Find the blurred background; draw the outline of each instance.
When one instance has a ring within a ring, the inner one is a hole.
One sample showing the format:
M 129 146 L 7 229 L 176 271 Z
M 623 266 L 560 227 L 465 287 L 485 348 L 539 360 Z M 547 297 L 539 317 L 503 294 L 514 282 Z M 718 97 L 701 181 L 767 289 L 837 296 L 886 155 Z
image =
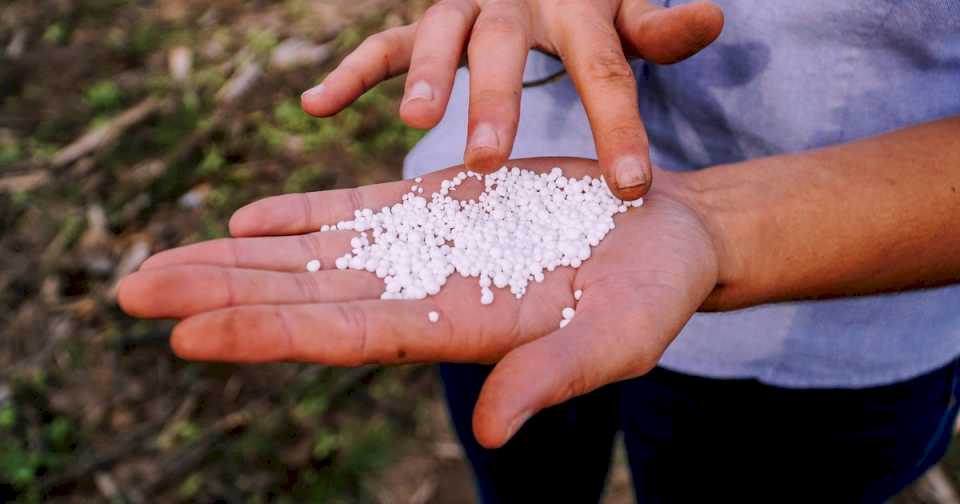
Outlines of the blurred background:
M 0 0 L 0 500 L 27 502 L 305 502 L 457 503 L 474 501 L 471 477 L 447 422 L 434 372 L 427 366 L 345 369 L 289 364 L 242 366 L 181 362 L 166 345 L 171 321 L 137 321 L 122 314 L 115 304 L 115 283 L 153 252 L 226 234 L 226 222 L 233 210 L 257 198 L 278 193 L 345 187 L 399 178 L 403 155 L 423 134 L 404 125 L 396 114 L 402 78 L 377 87 L 334 118 L 317 120 L 299 109 L 299 94 L 317 82 L 368 34 L 417 19 L 429 0 Z M 897 500 L 903 502 L 958 502 L 954 488 L 957 465 L 947 461 Z M 618 452 L 605 503 L 631 502 L 629 477 Z

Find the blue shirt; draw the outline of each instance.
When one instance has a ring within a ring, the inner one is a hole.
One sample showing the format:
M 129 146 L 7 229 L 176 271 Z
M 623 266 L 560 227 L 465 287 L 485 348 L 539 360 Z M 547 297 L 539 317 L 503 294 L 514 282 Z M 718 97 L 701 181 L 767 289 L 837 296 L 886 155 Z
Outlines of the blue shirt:
M 725 13 L 725 29 L 716 42 L 693 58 L 670 67 L 634 62 L 640 100 L 640 112 L 649 133 L 653 163 L 671 170 L 688 170 L 845 142 L 960 113 L 960 0 L 803 0 L 774 0 L 759 2 L 718 1 Z M 738 311 L 695 315 L 663 356 L 661 365 L 674 370 L 708 377 L 751 378 L 784 387 L 867 387 L 905 380 L 942 366 L 960 354 L 960 284 L 939 288 L 854 298 L 764 305 Z M 591 134 L 582 105 L 567 75 L 544 85 L 523 90 L 519 130 L 512 157 L 563 156 L 596 157 Z M 460 69 L 445 118 L 411 151 L 405 162 L 405 174 L 410 177 L 462 162 L 468 93 L 468 70 Z M 563 70 L 557 59 L 531 51 L 524 78 L 529 82 Z

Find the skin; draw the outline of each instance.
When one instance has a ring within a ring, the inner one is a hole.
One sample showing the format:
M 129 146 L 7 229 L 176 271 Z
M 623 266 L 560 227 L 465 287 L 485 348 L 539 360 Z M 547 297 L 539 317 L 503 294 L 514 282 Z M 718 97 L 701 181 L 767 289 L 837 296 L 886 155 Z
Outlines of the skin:
M 600 168 L 608 180 L 616 182 L 611 188 L 621 199 L 632 200 L 648 192 L 653 179 L 646 134 L 638 111 L 635 79 L 626 58 L 639 57 L 658 64 L 674 63 L 692 55 L 715 40 L 723 28 L 723 12 L 711 2 L 699 2 L 666 9 L 644 0 L 438 0 L 418 22 L 371 35 L 321 83 L 302 95 L 302 107 L 308 113 L 320 117 L 335 114 L 377 83 L 406 71 L 408 77 L 399 115 L 413 128 L 432 128 L 442 119 L 460 61 L 466 54 L 470 71 L 468 141 L 464 156 L 466 167 L 482 173 L 500 168 L 511 153 L 519 119 L 522 75 L 528 50 L 535 48 L 558 56 L 563 62 L 583 102 L 593 132 Z
M 726 310 L 775 301 L 860 295 L 960 282 L 960 117 L 953 117 L 830 148 L 681 173 L 657 172 L 658 182 L 641 207 L 615 217 L 617 225 L 579 270 L 560 268 L 518 300 L 499 289 L 493 305 L 480 306 L 477 281 L 453 275 L 439 295 L 420 301 L 380 301 L 381 282 L 367 272 L 330 271 L 335 258 L 349 250 L 350 232 L 316 233 L 320 226 L 349 218 L 357 207 L 378 208 L 397 201 L 411 183 L 397 182 L 351 189 L 271 197 L 239 209 L 229 223 L 234 238 L 199 243 L 159 253 L 119 285 L 121 307 L 133 316 L 181 319 L 170 340 L 176 354 L 188 359 L 248 362 L 288 360 L 347 366 L 369 363 L 437 362 L 496 362 L 475 407 L 474 432 L 481 445 L 501 447 L 532 413 L 609 383 L 647 373 L 696 310 Z M 568 175 L 600 174 L 596 161 L 575 159 L 529 159 L 510 163 L 541 171 L 560 164 Z M 558 329 L 561 308 L 574 305 L 573 291 L 583 289 L 574 320 L 564 329 Z M 460 166 L 424 177 L 424 190 L 433 191 Z M 469 180 L 457 194 L 468 198 L 476 194 L 478 184 Z M 304 264 L 319 256 L 324 270 L 306 274 Z M 441 314 L 437 324 L 427 321 L 430 310 Z
M 188 359 L 242 362 L 297 361 L 349 366 L 373 363 L 438 362 L 498 362 L 479 399 L 474 425 L 478 440 L 487 447 L 501 446 L 533 412 L 610 382 L 637 376 L 651 370 L 668 344 L 713 289 L 718 277 L 718 258 L 705 223 L 686 200 L 688 190 L 676 175 L 661 171 L 658 185 L 645 200 L 645 206 L 615 216 L 617 226 L 578 270 L 560 267 L 539 284 L 533 283 L 521 300 L 498 288 L 493 305 L 481 306 L 478 279 L 453 275 L 438 295 L 419 301 L 378 299 L 384 284 L 370 272 L 333 270 L 335 258 L 349 251 L 350 232 L 316 232 L 321 225 L 351 218 L 358 206 L 377 208 L 397 202 L 411 185 L 405 181 L 345 190 L 278 196 L 238 209 L 229 224 L 233 238 L 206 242 L 158 253 L 119 285 L 119 301 L 124 310 L 137 317 L 181 318 L 170 339 L 176 354 Z M 561 164 L 568 176 L 600 175 L 595 160 L 571 159 L 524 159 L 514 164 L 543 172 Z M 464 168 L 456 167 L 423 177 L 425 191 L 438 191 L 439 182 Z M 482 184 L 470 179 L 455 192 L 458 198 L 476 197 Z M 558 328 L 562 308 L 577 305 L 577 316 L 563 329 Z M 323 270 L 306 273 L 305 263 L 319 256 Z M 437 324 L 427 321 L 430 310 L 441 315 Z M 582 299 L 575 303 L 572 292 L 582 289 Z

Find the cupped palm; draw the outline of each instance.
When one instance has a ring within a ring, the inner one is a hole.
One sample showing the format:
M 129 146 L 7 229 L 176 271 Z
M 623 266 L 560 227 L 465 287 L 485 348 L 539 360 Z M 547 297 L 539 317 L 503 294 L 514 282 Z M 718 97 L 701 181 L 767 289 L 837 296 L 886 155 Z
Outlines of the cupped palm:
M 661 172 L 644 206 L 616 216 L 616 226 L 578 270 L 561 267 L 530 287 L 520 300 L 500 288 L 492 305 L 481 305 L 478 280 L 453 274 L 440 293 L 423 300 L 379 300 L 384 283 L 369 272 L 334 269 L 335 258 L 349 250 L 353 231 L 319 232 L 320 226 L 351 218 L 356 208 L 380 208 L 397 202 L 411 185 L 403 181 L 351 189 L 277 196 L 238 209 L 229 224 L 234 238 L 209 241 L 158 253 L 122 282 L 118 297 L 123 308 L 134 316 L 180 318 L 171 340 L 177 354 L 189 359 L 255 362 L 290 360 L 349 366 L 370 363 L 430 362 L 498 362 L 481 394 L 473 423 L 478 440 L 489 447 L 502 445 L 531 413 L 608 383 L 646 373 L 655 365 L 664 350 L 717 284 L 717 257 L 711 237 L 700 216 L 686 204 L 688 192 L 679 176 Z M 539 158 L 513 161 L 519 167 L 541 171 L 560 164 L 567 176 L 600 175 L 595 160 Z M 461 169 L 457 166 L 425 177 L 422 186 L 430 192 Z M 481 185 L 467 181 L 456 194 L 461 198 L 475 197 Z M 576 317 L 564 328 L 559 328 L 562 308 L 576 305 Z M 321 259 L 321 271 L 307 272 L 303 266 L 311 259 Z M 432 310 L 441 316 L 436 323 L 427 318 Z M 574 301 L 574 291 L 582 290 L 582 299 Z

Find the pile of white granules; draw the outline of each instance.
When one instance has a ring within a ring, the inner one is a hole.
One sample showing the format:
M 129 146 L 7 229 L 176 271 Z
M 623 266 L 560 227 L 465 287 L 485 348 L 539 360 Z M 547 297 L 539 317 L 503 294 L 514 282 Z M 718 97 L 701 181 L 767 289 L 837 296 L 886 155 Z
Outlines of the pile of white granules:
M 481 288 L 480 303 L 485 305 L 494 302 L 494 288 L 508 288 L 518 299 L 524 295 L 530 282 L 543 282 L 545 270 L 551 272 L 560 266 L 578 267 L 591 256 L 591 251 L 615 226 L 613 216 L 643 204 L 642 199 L 626 203 L 613 196 L 604 181 L 586 176 L 580 179 L 564 177 L 559 167 L 541 174 L 528 170 L 503 168 L 485 176 L 468 170 L 442 182 L 439 191 L 425 199 L 419 178 L 400 202 L 377 212 L 371 209 L 356 210 L 353 219 L 322 227 L 320 231 L 353 230 L 360 234 L 351 240 L 352 252 L 336 259 L 337 269 L 365 270 L 384 280 L 385 289 L 380 299 L 421 299 L 438 293 L 452 274 L 476 278 Z M 450 195 L 469 177 L 484 182 L 484 190 L 476 200 L 457 200 Z M 567 307 L 563 310 L 561 328 L 573 318 L 574 308 Z M 315 260 L 307 264 L 308 271 L 316 271 L 321 264 Z M 430 320 L 435 323 L 440 317 L 431 311 Z

